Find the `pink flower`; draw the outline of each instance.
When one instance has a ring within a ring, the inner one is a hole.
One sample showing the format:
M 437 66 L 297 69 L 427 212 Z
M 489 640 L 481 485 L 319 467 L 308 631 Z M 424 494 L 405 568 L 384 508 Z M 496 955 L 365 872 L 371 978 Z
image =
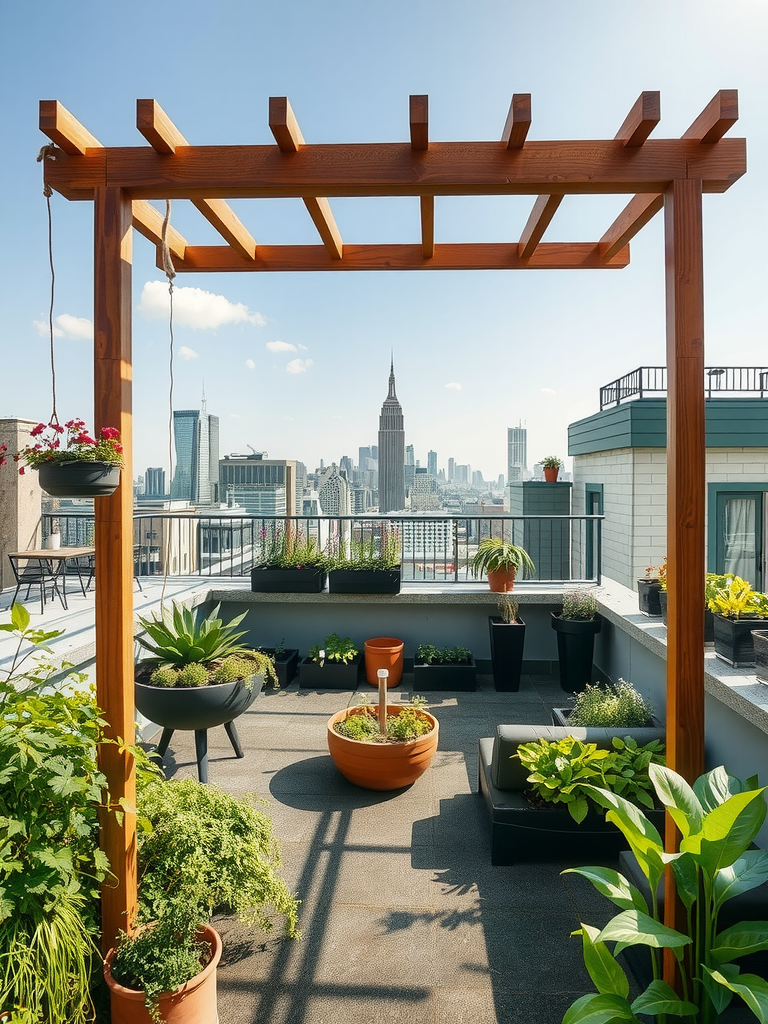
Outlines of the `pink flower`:
M 120 435 L 118 430 L 113 427 L 105 427 L 101 429 L 101 437 L 106 439 L 113 440 L 118 440 Z
M 41 423 L 37 423 L 39 424 L 33 428 L 30 432 L 31 436 L 39 436 L 46 429 L 45 424 Z
M 118 442 L 113 443 L 114 450 L 121 454 L 122 454 L 124 449 L 123 448 L 122 444 Z
M 23 465 L 19 467 L 19 475 L 25 475 L 25 468 Z

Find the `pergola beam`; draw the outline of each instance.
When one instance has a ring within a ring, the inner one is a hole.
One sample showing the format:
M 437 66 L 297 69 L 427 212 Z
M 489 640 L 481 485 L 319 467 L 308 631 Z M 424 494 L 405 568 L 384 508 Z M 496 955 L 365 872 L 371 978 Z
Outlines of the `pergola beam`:
M 132 202 L 132 219 L 133 227 L 148 240 L 157 246 L 162 246 L 162 227 L 164 218 L 157 209 L 145 200 L 138 200 Z M 188 243 L 184 237 L 169 224 L 166 236 L 167 243 L 172 256 L 183 261 Z
M 605 259 L 610 259 L 618 252 L 662 209 L 664 200 L 663 195 L 642 195 L 634 196 L 599 241 L 599 252 Z
M 282 153 L 297 153 L 305 144 L 299 125 L 287 97 L 269 97 L 269 126 Z M 324 196 L 308 197 L 303 197 L 305 206 L 331 258 L 338 261 L 343 260 L 343 241 L 328 201 Z
M 533 255 L 562 200 L 563 195 L 541 195 L 537 199 L 521 235 L 518 245 L 518 250 L 521 260 L 529 260 Z
M 600 253 L 598 243 L 554 243 L 539 243 L 530 259 L 520 258 L 518 243 L 443 243 L 435 247 L 432 258 L 425 257 L 422 244 L 345 245 L 343 261 L 333 260 L 323 246 L 290 245 L 280 246 L 259 246 L 257 261 L 252 264 L 237 257 L 230 248 L 222 246 L 187 246 L 184 260 L 174 262 L 177 272 L 230 272 L 341 271 L 454 270 L 567 269 L 621 269 L 629 264 L 629 251 L 626 247 L 608 259 Z
M 42 100 L 39 106 L 39 126 L 41 131 L 66 153 L 73 156 L 84 156 L 88 149 L 103 149 L 101 144 L 60 102 L 53 100 L 48 101 Z
M 501 140 L 509 150 L 518 150 L 523 148 L 531 125 L 531 94 L 513 94 L 513 95 L 503 131 Z
M 426 151 L 429 147 L 428 102 L 428 95 L 410 95 L 409 100 L 409 119 L 411 148 L 415 151 Z
M 643 144 L 661 119 L 661 92 L 641 92 L 627 116 L 623 124 L 616 133 L 616 140 L 632 149 Z
M 425 259 L 432 259 L 435 252 L 434 229 L 434 219 L 435 203 L 434 196 L 422 196 L 420 199 L 420 218 L 422 245 L 422 254 Z
M 190 147 L 190 144 L 154 99 L 138 99 L 137 104 L 137 127 L 156 152 L 168 156 L 175 155 L 177 148 Z M 256 253 L 256 243 L 254 238 L 226 202 L 222 199 L 195 199 L 192 203 L 226 241 L 244 258 L 254 260 Z
M 682 136 L 686 140 L 695 140 L 701 143 L 710 144 L 719 141 L 738 119 L 738 90 L 720 90 L 713 98 L 707 106 Z

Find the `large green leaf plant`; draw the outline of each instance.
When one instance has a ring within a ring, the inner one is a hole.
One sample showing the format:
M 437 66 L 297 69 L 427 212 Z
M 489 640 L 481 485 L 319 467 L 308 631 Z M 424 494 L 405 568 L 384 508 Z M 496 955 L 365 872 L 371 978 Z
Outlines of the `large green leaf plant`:
M 138 617 L 149 638 L 139 636 L 136 641 L 153 655 L 149 660 L 157 662 L 161 666 L 180 666 L 195 663 L 206 664 L 233 654 L 247 650 L 246 645 L 238 642 L 245 632 L 234 633 L 237 627 L 245 617 L 246 613 L 237 616 L 225 624 L 218 616 L 220 605 L 216 606 L 209 615 L 199 618 L 197 612 L 174 603 L 172 611 L 162 606 L 159 617 L 146 618 Z
M 763 1024 L 768 1021 L 768 982 L 755 974 L 742 973 L 734 961 L 748 954 L 768 949 L 768 921 L 747 921 L 719 930 L 718 917 L 725 902 L 768 881 L 768 852 L 750 848 L 766 817 L 765 789 L 751 779 L 744 784 L 719 767 L 697 779 L 692 786 L 671 769 L 651 763 L 648 768 L 658 799 L 665 805 L 681 834 L 679 853 L 666 853 L 659 833 L 639 809 L 615 793 L 595 788 L 592 796 L 608 809 L 607 818 L 623 832 L 650 887 L 651 902 L 618 871 L 602 867 L 567 869 L 586 878 L 621 910 L 602 930 L 585 924 L 574 934 L 582 937 L 584 962 L 597 990 L 576 1000 L 564 1015 L 563 1024 L 608 1024 L 615 1021 L 639 1022 L 638 1014 L 664 1022 L 678 1016 L 698 1024 L 712 1024 L 737 994 Z M 654 978 L 645 991 L 630 1002 L 628 977 L 615 958 L 623 949 L 633 945 L 646 945 L 650 950 Z M 685 932 L 666 927 L 660 918 L 657 894 L 667 863 L 671 866 L 678 894 L 688 916 Z M 679 995 L 661 977 L 661 954 L 664 949 L 671 950 L 679 966 L 682 987 Z

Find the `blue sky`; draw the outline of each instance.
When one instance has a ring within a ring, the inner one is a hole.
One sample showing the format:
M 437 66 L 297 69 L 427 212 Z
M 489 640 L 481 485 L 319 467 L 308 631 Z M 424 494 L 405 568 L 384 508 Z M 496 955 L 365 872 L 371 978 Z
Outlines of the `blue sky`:
M 273 143 L 266 116 L 269 95 L 288 95 L 307 142 L 407 141 L 409 93 L 429 93 L 431 140 L 493 140 L 500 137 L 512 92 L 532 93 L 532 138 L 611 139 L 642 89 L 661 91 L 662 119 L 654 137 L 679 137 L 719 88 L 738 88 L 741 118 L 730 134 L 748 138 L 748 173 L 725 194 L 705 197 L 706 363 L 767 365 L 768 253 L 764 238 L 768 209 L 768 7 L 763 0 L 552 0 L 545 4 L 500 0 L 305 0 L 114 4 L 76 0 L 69 3 L 1 0 L 0 10 L 0 114 L 5 144 L 0 182 L 0 295 L 1 309 L 0 415 L 45 420 L 51 410 L 47 342 L 37 325 L 46 322 L 49 287 L 45 210 L 37 152 L 45 140 L 37 128 L 39 99 L 58 99 L 105 145 L 143 145 L 135 125 L 135 99 L 154 97 L 193 144 Z M 254 447 L 276 458 L 297 458 L 313 468 L 376 441 L 379 408 L 385 395 L 392 349 L 408 438 L 422 464 L 433 447 L 442 467 L 451 456 L 493 478 L 505 470 L 506 426 L 527 423 L 530 460 L 567 451 L 567 423 L 596 411 L 599 386 L 639 365 L 664 363 L 663 237 L 659 216 L 632 243 L 632 263 L 624 271 L 330 274 L 180 275 L 176 285 L 203 291 L 178 293 L 174 407 L 198 407 L 204 381 L 209 411 L 221 417 L 222 453 Z M 92 206 L 53 196 L 58 325 L 57 374 L 59 418 L 79 415 L 92 422 Z M 134 471 L 167 462 L 168 328 L 159 302 L 153 246 L 134 236 Z M 508 241 L 518 238 L 533 200 L 437 199 L 436 241 Z M 414 200 L 332 200 L 344 242 L 418 242 L 418 201 Z M 259 243 L 317 242 L 315 230 L 300 201 L 267 200 L 232 203 Z M 623 205 L 622 196 L 566 198 L 546 235 L 546 240 L 597 240 Z M 174 203 L 173 224 L 195 244 L 215 242 L 213 230 L 189 204 Z

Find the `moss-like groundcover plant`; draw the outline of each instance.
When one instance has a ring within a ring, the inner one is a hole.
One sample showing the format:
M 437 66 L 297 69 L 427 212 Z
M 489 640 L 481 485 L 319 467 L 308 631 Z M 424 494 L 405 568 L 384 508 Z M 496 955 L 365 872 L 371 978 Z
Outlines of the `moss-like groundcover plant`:
M 621 1021 L 639 1022 L 638 1014 L 664 1021 L 676 1016 L 696 1024 L 708 1024 L 718 1019 L 736 993 L 762 1022 L 768 1020 L 768 981 L 755 975 L 742 973 L 734 961 L 752 952 L 768 949 L 768 921 L 747 921 L 718 931 L 718 917 L 724 902 L 741 893 L 748 892 L 768 880 L 768 852 L 750 848 L 766 817 L 765 787 L 758 787 L 755 778 L 744 783 L 728 774 L 722 766 L 698 778 L 691 788 L 683 778 L 665 766 L 650 764 L 649 773 L 659 801 L 667 807 L 681 834 L 679 853 L 665 854 L 661 836 L 643 813 L 619 795 L 597 788 L 592 795 L 607 811 L 607 818 L 623 832 L 650 887 L 651 903 L 618 871 L 602 867 L 567 869 L 586 878 L 621 910 L 602 930 L 585 924 L 574 934 L 582 937 L 585 965 L 598 991 L 577 999 L 564 1015 L 563 1024 Z M 635 944 L 649 946 L 654 978 L 644 992 L 630 1002 L 628 977 L 615 958 L 622 949 Z M 688 926 L 683 933 L 661 923 L 657 895 L 666 864 L 671 865 L 677 891 L 687 913 Z M 682 992 L 679 996 L 661 977 L 661 950 L 671 949 L 680 969 Z

